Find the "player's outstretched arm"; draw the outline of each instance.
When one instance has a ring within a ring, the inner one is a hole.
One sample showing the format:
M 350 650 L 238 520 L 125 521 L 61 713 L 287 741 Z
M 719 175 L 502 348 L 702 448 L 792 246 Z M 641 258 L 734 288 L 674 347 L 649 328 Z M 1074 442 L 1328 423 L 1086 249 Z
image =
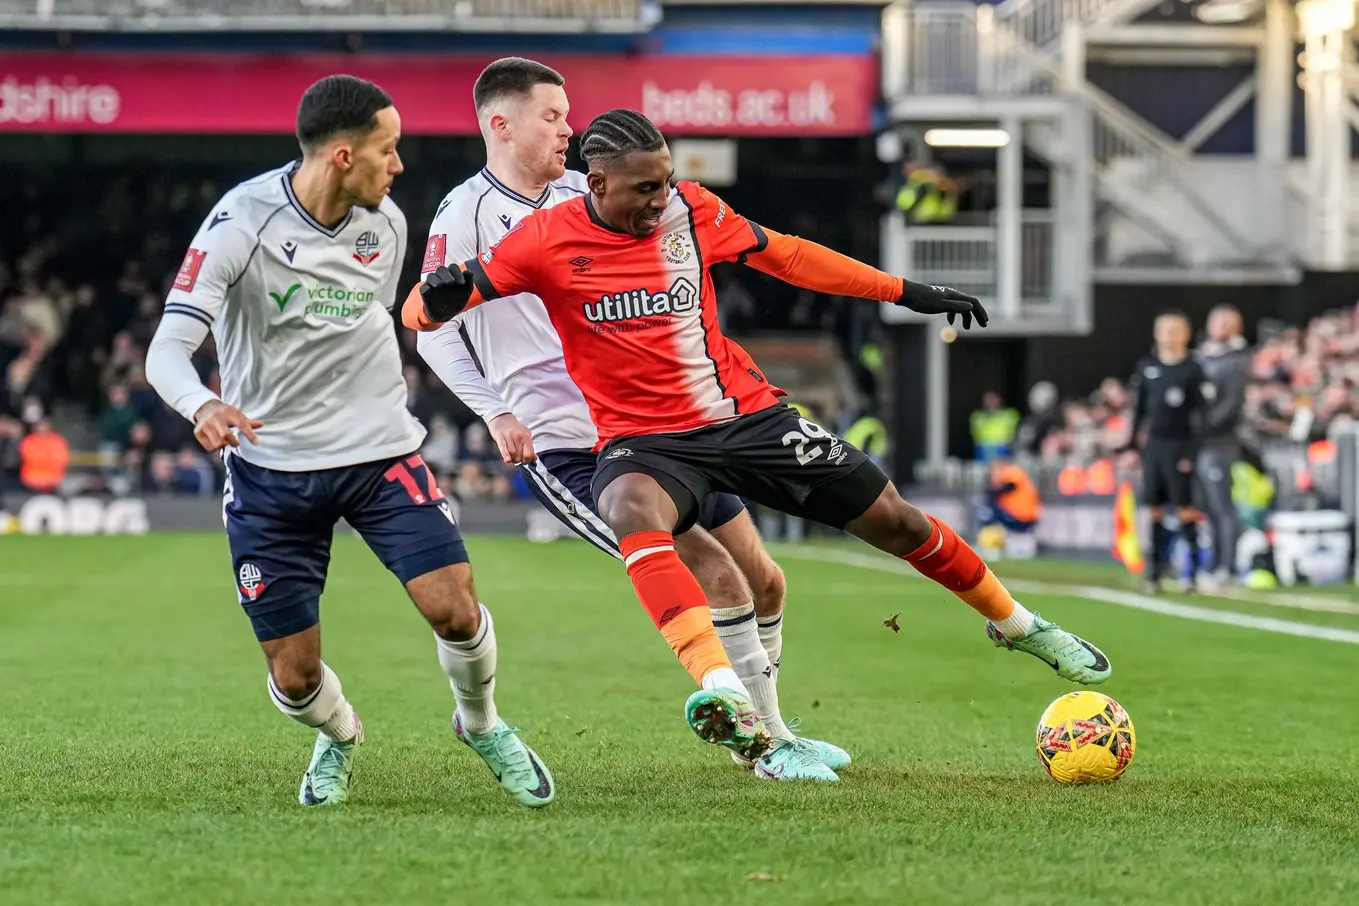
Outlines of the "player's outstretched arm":
M 764 229 L 767 241 L 762 249 L 748 253 L 745 259 L 750 266 L 797 286 L 820 292 L 890 302 L 923 314 L 945 314 L 951 325 L 960 316 L 964 329 L 969 329 L 974 319 L 981 328 L 987 326 L 989 318 L 979 300 L 951 288 L 917 283 L 885 273 L 809 240 Z
M 416 346 L 418 353 L 445 385 L 479 417 L 488 422 L 511 411 L 499 394 L 478 368 L 456 322 L 449 322 L 434 330 L 417 333 Z
M 446 385 L 487 424 L 490 433 L 506 463 L 526 463 L 536 459 L 531 432 L 515 417 L 498 392 L 490 384 L 475 362 L 456 323 L 450 322 L 438 329 L 416 333 L 417 350 L 425 361 Z

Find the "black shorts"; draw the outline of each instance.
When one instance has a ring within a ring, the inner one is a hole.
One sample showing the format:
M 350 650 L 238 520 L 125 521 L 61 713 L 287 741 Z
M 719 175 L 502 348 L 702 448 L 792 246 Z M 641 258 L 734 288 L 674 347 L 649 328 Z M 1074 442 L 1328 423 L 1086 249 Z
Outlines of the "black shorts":
M 581 538 L 617 558 L 621 556 L 615 536 L 596 510 L 591 485 L 599 460 L 595 453 L 588 450 L 554 450 L 541 453 L 536 461 L 519 466 L 531 490 L 546 510 Z M 713 493 L 704 499 L 697 522 L 702 528 L 710 531 L 726 524 L 737 517 L 746 508 L 740 498 L 731 494 Z
M 1179 463 L 1187 459 L 1192 463 L 1195 457 L 1191 445 L 1187 442 L 1150 438 L 1141 453 L 1143 485 L 1142 501 L 1146 506 L 1159 507 L 1167 506 L 1190 507 L 1194 502 L 1194 476 L 1180 471 Z
M 615 438 L 599 451 L 599 465 L 593 480 L 593 496 L 597 501 L 606 486 L 622 474 L 638 472 L 654 477 L 673 499 L 680 514 L 674 531 L 679 534 L 692 526 L 699 517 L 700 504 L 713 490 L 734 494 L 768 507 L 840 529 L 868 510 L 888 484 L 888 477 L 862 452 L 784 404 L 721 423 L 681 433 Z

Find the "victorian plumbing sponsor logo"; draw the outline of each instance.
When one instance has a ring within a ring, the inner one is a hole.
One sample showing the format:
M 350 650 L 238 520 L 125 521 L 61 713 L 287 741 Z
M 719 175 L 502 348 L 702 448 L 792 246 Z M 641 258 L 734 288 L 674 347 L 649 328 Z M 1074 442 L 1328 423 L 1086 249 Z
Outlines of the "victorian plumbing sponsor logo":
M 29 82 L 22 82 L 13 76 L 6 76 L 0 83 L 0 123 L 35 124 L 53 123 L 107 125 L 117 120 L 121 107 L 121 98 L 117 89 L 105 84 L 83 84 L 73 77 L 66 77 L 57 82 L 41 76 Z

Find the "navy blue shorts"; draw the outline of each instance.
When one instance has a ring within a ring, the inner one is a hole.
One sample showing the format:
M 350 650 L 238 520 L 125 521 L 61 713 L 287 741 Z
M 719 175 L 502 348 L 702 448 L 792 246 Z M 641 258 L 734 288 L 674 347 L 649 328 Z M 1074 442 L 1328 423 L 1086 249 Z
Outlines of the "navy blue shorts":
M 468 560 L 465 544 L 448 505 L 419 454 L 352 466 L 305 472 L 281 472 L 248 463 L 238 455 L 225 456 L 224 516 L 240 601 L 259 641 L 270 641 L 309 629 L 319 621 L 319 601 L 326 579 L 335 524 L 343 517 L 402 584 L 434 570 Z
M 598 460 L 595 453 L 583 450 L 556 450 L 540 453 L 537 461 L 520 466 L 533 493 L 548 511 L 576 534 L 615 557 L 622 558 L 614 534 L 597 512 L 591 487 Z M 724 493 L 711 493 L 704 500 L 697 523 L 706 529 L 712 530 L 728 523 L 745 509 L 744 502 L 735 495 Z

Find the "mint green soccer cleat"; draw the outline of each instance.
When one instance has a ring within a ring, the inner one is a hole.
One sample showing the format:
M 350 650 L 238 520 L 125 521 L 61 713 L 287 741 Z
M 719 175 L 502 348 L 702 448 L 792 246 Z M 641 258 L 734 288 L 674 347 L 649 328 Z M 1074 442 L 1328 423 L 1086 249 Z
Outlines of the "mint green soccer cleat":
M 840 747 L 825 741 L 798 736 L 798 741 L 813 746 L 817 760 L 833 771 L 839 771 L 849 766 L 852 760 L 848 752 Z M 730 753 L 733 759 L 738 765 L 750 769 L 755 767 L 755 762 L 734 751 Z M 797 718 L 788 721 L 789 729 L 795 731 L 797 727 Z
M 694 692 L 686 702 L 685 710 L 686 720 L 695 733 L 706 742 L 723 746 L 752 760 L 757 759 L 769 749 L 772 740 L 759 714 L 746 696 L 733 690 L 719 688 Z
M 489 733 L 482 735 L 472 734 L 463 727 L 459 716 L 455 712 L 454 727 L 457 737 L 475 751 L 485 762 L 502 786 L 522 804 L 531 808 L 539 808 L 550 804 L 555 799 L 555 786 L 552 776 L 537 754 L 517 737 L 517 728 L 508 727 L 501 719 Z
M 354 739 L 348 742 L 337 742 L 322 733 L 318 735 L 309 767 L 303 778 L 299 794 L 299 803 L 305 806 L 336 805 L 346 802 L 350 791 L 354 752 L 363 741 L 363 727 L 356 713 L 354 717 L 356 733 Z
M 811 740 L 796 739 L 792 741 L 779 740 L 761 757 L 754 764 L 754 774 L 764 779 L 787 781 L 798 780 L 839 781 L 837 774 L 820 759 L 818 748 Z
M 799 738 L 799 742 L 805 743 L 811 746 L 818 760 L 831 770 L 837 772 L 851 765 L 851 757 L 847 751 L 831 743 L 819 740 Z
M 1091 644 L 1034 613 L 1032 626 L 1029 632 L 1021 638 L 1007 640 L 991 622 L 987 621 L 987 634 L 998 647 L 1025 652 L 1047 663 L 1063 678 L 1081 684 L 1098 684 L 1107 680 L 1112 672 L 1108 659 L 1102 652 Z

